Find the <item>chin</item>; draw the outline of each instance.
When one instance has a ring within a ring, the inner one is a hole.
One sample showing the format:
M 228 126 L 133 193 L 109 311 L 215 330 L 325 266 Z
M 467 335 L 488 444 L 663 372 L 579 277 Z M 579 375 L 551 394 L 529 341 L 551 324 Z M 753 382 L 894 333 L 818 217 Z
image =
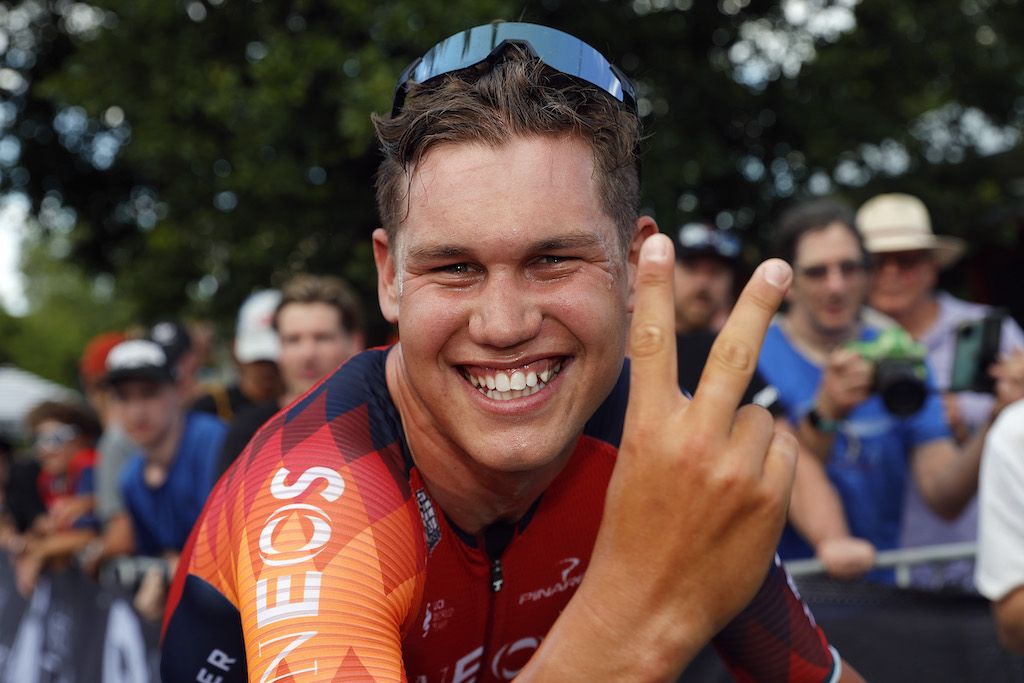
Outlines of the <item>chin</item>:
M 563 453 L 569 452 L 575 440 L 557 449 L 558 444 L 538 443 L 532 436 L 535 430 L 529 430 L 529 433 L 523 436 L 507 432 L 488 442 L 471 444 L 466 450 L 472 460 L 488 470 L 510 474 L 519 473 L 527 473 L 545 469 L 559 461 Z

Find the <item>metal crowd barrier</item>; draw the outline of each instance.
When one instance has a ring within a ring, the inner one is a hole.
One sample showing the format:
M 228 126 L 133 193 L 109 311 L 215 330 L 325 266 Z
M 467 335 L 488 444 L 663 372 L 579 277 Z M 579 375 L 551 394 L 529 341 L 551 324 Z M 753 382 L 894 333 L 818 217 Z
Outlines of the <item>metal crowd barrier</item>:
M 158 567 L 167 575 L 168 567 L 166 560 L 157 557 L 135 556 L 127 556 L 114 558 L 104 563 L 100 570 L 98 579 L 101 585 L 108 587 L 118 587 L 130 590 L 137 586 L 147 572 L 154 567 Z
M 963 542 L 879 551 L 876 556 L 875 568 L 895 570 L 895 579 L 897 587 L 908 588 L 911 584 L 911 568 L 917 565 L 938 562 L 946 562 L 965 559 L 973 559 L 976 554 L 976 542 Z M 824 566 L 818 559 L 787 560 L 784 565 L 793 578 L 825 574 Z

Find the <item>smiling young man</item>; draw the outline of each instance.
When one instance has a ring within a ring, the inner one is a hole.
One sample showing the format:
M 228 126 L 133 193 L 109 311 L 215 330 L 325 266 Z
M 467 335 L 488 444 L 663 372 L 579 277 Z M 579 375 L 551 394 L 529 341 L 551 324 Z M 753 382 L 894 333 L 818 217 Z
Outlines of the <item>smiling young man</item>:
M 381 310 L 399 328 L 401 343 L 358 355 L 270 422 L 224 476 L 194 533 L 174 585 L 164 636 L 163 679 L 178 680 L 407 680 L 419 683 L 506 680 L 671 680 L 716 632 L 716 644 L 738 676 L 755 681 L 858 679 L 829 646 L 771 558 L 784 513 L 795 453 L 791 437 L 773 434 L 771 417 L 759 407 L 735 409 L 752 373 L 762 334 L 790 279 L 788 267 L 775 261 L 757 270 L 715 346 L 697 396 L 689 402 L 676 387 L 671 241 L 637 211 L 639 122 L 632 87 L 597 51 L 569 35 L 538 26 L 511 23 L 480 26 L 443 40 L 402 75 L 391 115 L 375 119 L 384 157 L 378 177 L 378 203 L 384 227 L 373 234 Z M 630 328 L 631 365 L 623 360 Z

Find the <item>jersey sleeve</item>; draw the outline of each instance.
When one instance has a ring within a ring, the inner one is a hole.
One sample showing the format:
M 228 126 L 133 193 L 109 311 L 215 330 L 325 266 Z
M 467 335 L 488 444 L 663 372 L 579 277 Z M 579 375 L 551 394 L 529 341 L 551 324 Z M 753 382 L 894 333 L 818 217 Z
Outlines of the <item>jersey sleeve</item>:
M 741 683 L 829 683 L 840 680 L 841 658 L 829 645 L 823 631 L 817 626 L 809 609 L 797 592 L 777 555 L 763 584 L 750 604 L 713 639 L 713 643 L 735 679 Z
M 190 538 L 169 597 L 169 607 L 164 626 L 162 671 L 163 681 L 268 681 L 404 680 L 401 639 L 421 600 L 425 565 L 422 532 L 415 506 L 402 491 L 389 460 L 360 439 L 359 415 L 327 421 L 315 406 L 307 406 L 292 420 L 282 413 L 262 430 L 218 484 Z

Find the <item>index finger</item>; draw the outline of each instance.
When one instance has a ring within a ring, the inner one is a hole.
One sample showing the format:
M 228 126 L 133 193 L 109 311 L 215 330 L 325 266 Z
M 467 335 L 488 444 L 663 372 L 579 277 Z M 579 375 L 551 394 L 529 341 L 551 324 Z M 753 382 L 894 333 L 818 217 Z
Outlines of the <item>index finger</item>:
M 634 308 L 629 332 L 630 378 L 629 412 L 647 415 L 661 415 L 674 401 L 683 398 L 678 386 L 675 333 L 674 282 L 674 251 L 671 239 L 662 234 L 654 234 L 647 238 L 641 246 L 634 292 Z
M 756 368 L 757 360 L 767 329 L 787 290 L 792 278 L 792 270 L 786 262 L 778 259 L 770 259 L 760 265 L 744 288 L 726 323 L 713 344 L 699 382 L 690 410 L 698 412 L 698 422 L 714 429 L 728 430 L 733 422 L 735 412 Z

